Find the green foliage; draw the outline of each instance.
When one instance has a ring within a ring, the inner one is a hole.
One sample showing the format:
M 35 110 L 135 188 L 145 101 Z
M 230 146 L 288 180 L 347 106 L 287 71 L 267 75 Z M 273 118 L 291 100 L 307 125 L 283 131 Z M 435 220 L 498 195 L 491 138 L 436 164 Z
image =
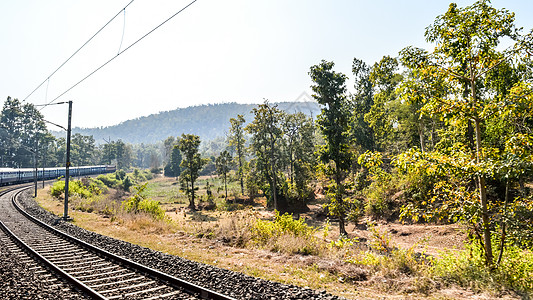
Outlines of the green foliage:
M 124 179 L 122 183 L 123 188 L 125 191 L 129 191 L 131 186 L 134 184 L 130 178 L 130 177 L 126 175 L 124 178 Z
M 164 171 L 164 175 L 170 177 L 178 177 L 181 173 L 181 169 L 180 165 L 182 161 L 182 157 L 181 152 L 178 146 L 179 145 L 174 145 L 171 151 L 170 156 L 169 163 L 165 166 Z
M 126 176 L 126 172 L 123 170 L 118 170 L 115 172 L 115 176 L 117 180 L 123 180 Z
M 345 224 L 344 220 L 346 212 L 346 206 L 343 199 L 345 187 L 342 182 L 346 176 L 346 172 L 351 166 L 352 152 L 350 148 L 350 124 L 351 114 L 350 110 L 351 106 L 346 95 L 346 87 L 345 83 L 347 78 L 344 74 L 333 71 L 334 62 L 322 61 L 319 65 L 311 66 L 309 74 L 314 83 L 311 87 L 315 93 L 313 96 L 321 106 L 321 113 L 316 121 L 319 128 L 325 139 L 325 145 L 320 148 L 320 160 L 323 165 L 322 170 L 329 170 L 325 173 L 335 182 L 328 188 L 329 197 L 331 201 L 328 207 L 333 214 L 339 218 L 339 230 L 341 235 L 346 235 Z
M 276 209 L 280 207 L 285 207 L 284 203 L 278 203 L 278 184 L 281 182 L 278 177 L 283 154 L 282 150 L 284 146 L 282 122 L 285 114 L 275 105 L 270 105 L 265 99 L 265 103 L 259 105 L 253 109 L 254 116 L 254 120 L 246 126 L 245 130 L 252 135 L 251 140 L 250 151 L 256 156 L 253 161 L 255 170 L 259 172 L 261 179 L 268 185 L 269 205 Z
M 0 113 L 0 156 L 2 159 L 3 167 L 11 167 L 16 168 L 33 166 L 32 159 L 32 154 L 38 142 L 40 146 L 48 146 L 54 141 L 50 137 L 41 113 L 32 103 L 24 103 L 15 98 L 7 97 Z
M 150 215 L 154 218 L 160 220 L 165 219 L 165 211 L 161 207 L 159 201 L 155 201 L 147 198 L 144 194 L 147 184 L 138 185 L 134 188 L 135 192 L 131 197 L 127 199 L 122 202 L 122 207 L 126 212 L 131 213 L 137 213 L 142 212 L 146 213 Z
M 278 210 L 273 221 L 263 220 L 257 220 L 250 229 L 251 241 L 256 245 L 264 247 L 267 246 L 273 251 L 281 251 L 288 252 L 292 254 L 305 254 L 303 255 L 316 254 L 319 250 L 320 246 L 317 240 L 313 235 L 316 231 L 314 228 L 306 224 L 303 218 L 294 221 L 292 214 L 286 213 L 280 216 Z
M 265 244 L 272 238 L 281 236 L 287 234 L 298 236 L 310 237 L 316 230 L 304 222 L 306 221 L 302 218 L 295 220 L 291 214 L 286 213 L 281 216 L 277 210 L 273 221 L 263 220 L 260 219 L 250 228 L 252 236 L 252 240 L 260 244 Z
M 449 251 L 442 254 L 442 258 L 434 260 L 433 274 L 438 278 L 445 281 L 456 283 L 460 285 L 477 291 L 484 290 L 500 290 L 504 288 L 512 289 L 525 295 L 533 293 L 533 258 L 533 254 L 531 251 L 523 250 L 513 245 L 506 245 L 506 254 L 496 269 L 491 269 L 485 265 L 484 256 L 484 250 L 480 245 L 478 241 L 472 241 L 466 245 L 466 249 L 461 251 Z M 494 240 L 494 246 L 497 246 Z
M 69 181 L 69 196 L 77 196 L 84 199 L 90 198 L 94 195 L 98 195 L 101 193 L 101 189 L 98 187 L 98 183 L 95 183 L 89 180 L 86 184 L 81 180 L 76 180 L 72 181 Z M 64 180 L 56 180 L 53 184 L 50 190 L 51 196 L 58 198 L 65 194 L 65 184 Z
M 139 170 L 138 168 L 134 168 L 133 172 L 131 175 L 135 181 L 141 182 L 153 179 L 153 173 L 149 170 Z
M 101 181 L 105 186 L 112 188 L 117 187 L 119 184 L 119 180 L 117 180 L 115 175 L 111 174 L 102 174 L 97 176 L 97 179 Z
M 245 195 L 244 194 L 244 174 L 245 162 L 244 162 L 246 151 L 245 145 L 244 126 L 245 120 L 243 115 L 237 115 L 237 118 L 231 118 L 230 121 L 231 125 L 230 130 L 230 134 L 228 140 L 228 144 L 236 149 L 237 154 L 235 158 L 237 160 L 237 164 L 238 168 L 237 173 L 240 183 L 241 187 L 241 194 Z
M 230 169 L 231 165 L 231 156 L 227 150 L 226 150 L 222 152 L 221 152 L 219 156 L 216 159 L 216 167 L 217 173 L 223 177 L 225 196 L 226 201 L 228 201 L 227 190 L 227 181 L 228 173 Z
M 207 162 L 207 160 L 201 158 L 199 151 L 200 139 L 198 136 L 190 134 L 183 134 L 178 144 L 179 149 L 183 156 L 180 167 L 184 169 L 179 179 L 184 183 L 182 186 L 185 190 L 186 194 L 190 196 L 190 208 L 195 209 L 195 188 L 194 184 L 199 175 L 199 173 L 202 168 Z

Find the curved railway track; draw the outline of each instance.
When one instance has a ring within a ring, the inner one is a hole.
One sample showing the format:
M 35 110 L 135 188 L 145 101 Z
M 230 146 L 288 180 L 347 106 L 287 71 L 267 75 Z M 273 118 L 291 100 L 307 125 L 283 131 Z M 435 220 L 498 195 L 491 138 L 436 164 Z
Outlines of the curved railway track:
M 57 281 L 54 276 L 59 277 L 70 283 L 77 289 L 95 299 L 219 299 L 224 300 L 232 298 L 158 271 L 108 252 L 57 230 L 27 214 L 17 205 L 16 198 L 24 188 L 14 188 L 0 192 L 0 227 L 20 248 L 48 270 L 52 270 L 51 281 Z M 34 266 L 38 272 L 47 272 L 39 266 Z

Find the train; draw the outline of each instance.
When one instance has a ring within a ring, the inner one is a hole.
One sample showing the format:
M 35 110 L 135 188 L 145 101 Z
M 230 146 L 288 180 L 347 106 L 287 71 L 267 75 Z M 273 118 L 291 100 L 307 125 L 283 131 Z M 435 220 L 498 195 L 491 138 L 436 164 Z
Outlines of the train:
M 0 168 L 0 186 L 17 184 L 34 181 L 35 179 L 35 169 L 31 168 L 14 169 L 12 168 Z M 116 172 L 116 166 L 112 165 L 101 165 L 97 166 L 69 167 L 69 175 L 74 177 L 77 176 L 84 176 L 108 173 Z M 37 170 L 37 180 L 43 180 L 56 179 L 62 176 L 65 176 L 66 169 L 64 168 L 46 168 Z

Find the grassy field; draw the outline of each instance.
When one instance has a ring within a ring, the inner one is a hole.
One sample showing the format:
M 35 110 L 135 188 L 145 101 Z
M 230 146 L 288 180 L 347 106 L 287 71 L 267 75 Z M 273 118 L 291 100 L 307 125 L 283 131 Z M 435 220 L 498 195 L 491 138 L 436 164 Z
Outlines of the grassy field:
M 364 226 L 352 224 L 348 225 L 349 239 L 338 240 L 336 224 L 325 219 L 321 213 L 321 199 L 311 204 L 309 212 L 300 215 L 301 219 L 275 217 L 274 213 L 264 207 L 265 199 L 257 199 L 254 205 L 228 205 L 224 198 L 224 191 L 219 189 L 221 181 L 212 177 L 203 177 L 198 181 L 200 202 L 207 202 L 206 183 L 210 183 L 216 209 L 193 211 L 187 209 L 188 201 L 186 196 L 181 193 L 175 179 L 158 177 L 147 182 L 144 196 L 160 203 L 160 207 L 165 211 L 165 219 L 158 220 L 145 213 L 126 213 L 120 209 L 120 202 L 131 197 L 133 192 L 123 193 L 112 189 L 90 201 L 73 197 L 71 207 L 83 207 L 85 211 L 75 210 L 70 212 L 75 224 L 85 229 L 167 253 L 266 279 L 322 290 L 351 299 L 519 299 L 520 295 L 500 285 L 473 284 L 460 286 L 454 282 L 438 276 L 432 270 L 431 257 L 440 257 L 442 248 L 463 253 L 465 234 L 459 225 L 440 226 L 432 225 L 374 224 Z M 62 215 L 62 203 L 50 195 L 50 187 L 40 192 L 37 201 L 46 209 L 58 215 Z M 114 208 L 111 214 L 98 213 L 104 206 Z M 239 189 L 238 184 L 234 182 L 229 185 L 235 195 Z M 90 213 L 85 204 L 89 202 L 94 206 Z

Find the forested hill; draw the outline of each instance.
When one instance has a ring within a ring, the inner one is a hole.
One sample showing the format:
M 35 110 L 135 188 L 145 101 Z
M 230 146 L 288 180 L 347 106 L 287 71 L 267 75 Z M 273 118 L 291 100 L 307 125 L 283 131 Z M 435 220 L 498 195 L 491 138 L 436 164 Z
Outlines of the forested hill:
M 92 135 L 98 145 L 104 143 L 104 139 L 109 140 L 116 140 L 120 139 L 125 142 L 134 144 L 141 143 L 155 143 L 163 140 L 170 136 L 176 136 L 186 133 L 199 135 L 201 139 L 205 141 L 224 136 L 228 132 L 230 124 L 229 119 L 234 118 L 239 114 L 242 114 L 248 122 L 253 119 L 252 110 L 257 104 L 248 104 L 227 103 L 223 104 L 214 104 L 195 106 L 163 112 L 123 122 L 117 125 L 107 127 L 93 128 L 74 128 L 72 133 L 79 133 L 85 135 Z M 272 103 L 278 105 L 278 108 L 290 113 L 301 112 L 316 117 L 320 112 L 319 105 L 315 102 L 290 102 Z M 60 132 L 61 136 L 65 134 Z

